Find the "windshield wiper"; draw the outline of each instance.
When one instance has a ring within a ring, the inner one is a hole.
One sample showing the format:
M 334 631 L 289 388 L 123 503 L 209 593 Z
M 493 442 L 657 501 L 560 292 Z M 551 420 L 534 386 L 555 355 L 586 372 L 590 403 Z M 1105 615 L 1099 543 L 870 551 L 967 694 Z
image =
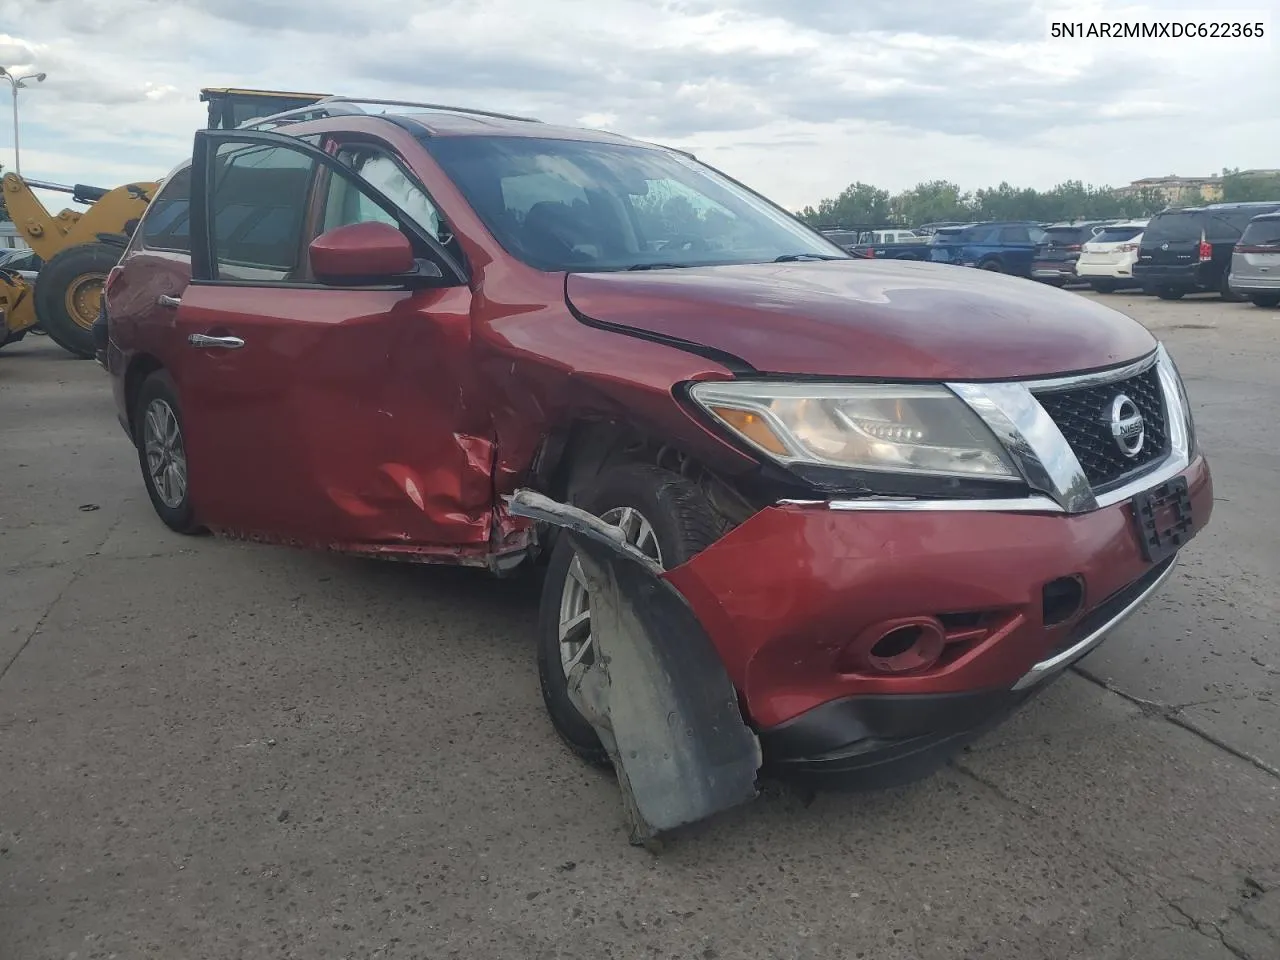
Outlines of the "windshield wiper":
M 798 253 L 796 254 L 784 254 L 774 258 L 773 262 L 777 263 L 802 261 L 811 260 L 826 261 L 831 260 L 852 259 L 848 257 L 842 257 L 834 255 L 826 255 L 807 253 Z
M 625 268 L 629 271 L 634 271 L 658 269 L 669 269 L 684 268 L 690 266 L 689 264 L 684 264 L 665 262 L 657 262 L 653 263 L 637 263 Z

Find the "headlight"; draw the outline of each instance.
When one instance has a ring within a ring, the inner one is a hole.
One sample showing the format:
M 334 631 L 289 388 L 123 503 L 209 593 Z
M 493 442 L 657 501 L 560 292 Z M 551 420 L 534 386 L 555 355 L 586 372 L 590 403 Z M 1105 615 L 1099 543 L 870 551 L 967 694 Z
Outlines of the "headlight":
M 1166 367 L 1176 400 L 1181 407 L 1186 429 L 1186 442 L 1188 455 L 1193 458 L 1198 452 L 1198 446 L 1193 415 L 1184 380 L 1172 356 L 1163 343 L 1160 343 L 1159 350 L 1161 365 Z
M 1021 480 L 995 436 L 967 405 L 942 385 L 824 384 L 749 382 L 698 383 L 689 389 L 693 400 L 730 430 L 775 461 L 784 464 L 808 464 L 849 469 L 968 478 Z

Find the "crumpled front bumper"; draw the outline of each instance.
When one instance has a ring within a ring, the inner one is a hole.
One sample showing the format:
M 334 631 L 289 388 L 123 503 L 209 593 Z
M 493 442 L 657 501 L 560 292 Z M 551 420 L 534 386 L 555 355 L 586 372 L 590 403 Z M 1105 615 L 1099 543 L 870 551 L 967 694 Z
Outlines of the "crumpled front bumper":
M 834 509 L 832 503 L 780 504 L 762 510 L 681 566 L 663 572 L 600 520 L 526 490 L 510 498 L 511 513 L 565 527 L 591 571 L 594 640 L 601 645 L 604 673 L 570 678 L 571 694 L 608 749 L 623 788 L 634 840 L 647 838 L 750 799 L 757 769 L 874 787 L 916 778 L 944 761 L 961 744 L 1001 718 L 1087 653 L 1158 588 L 1172 571 L 1176 553 L 1211 517 L 1213 497 L 1209 465 L 1198 455 L 1183 472 L 1160 482 L 1156 489 L 1176 491 L 1172 517 L 1142 525 L 1143 496 L 1077 514 L 1001 509 Z M 926 668 L 896 673 L 870 669 L 866 656 L 849 658 L 881 626 L 921 620 L 962 625 L 947 634 L 945 652 Z M 1050 617 L 1047 587 L 1066 579 L 1081 586 L 1074 609 Z
M 1150 561 L 1144 553 L 1134 503 L 1127 501 L 1076 515 L 998 511 L 834 510 L 820 504 L 768 507 L 665 577 L 685 596 L 722 657 L 762 743 L 766 766 L 793 772 L 871 774 L 898 755 L 938 759 L 960 741 L 998 719 L 1094 647 L 1155 591 L 1172 571 L 1173 553 Z M 960 631 L 933 668 L 894 675 L 848 666 L 850 653 L 875 626 L 919 618 L 972 622 L 975 614 L 985 629 Z M 1214 504 L 1208 463 L 1199 456 L 1171 482 L 1184 483 L 1191 514 L 1178 538 L 1184 544 L 1208 522 Z M 1048 623 L 1046 586 L 1073 578 L 1083 586 L 1079 607 L 1066 618 Z

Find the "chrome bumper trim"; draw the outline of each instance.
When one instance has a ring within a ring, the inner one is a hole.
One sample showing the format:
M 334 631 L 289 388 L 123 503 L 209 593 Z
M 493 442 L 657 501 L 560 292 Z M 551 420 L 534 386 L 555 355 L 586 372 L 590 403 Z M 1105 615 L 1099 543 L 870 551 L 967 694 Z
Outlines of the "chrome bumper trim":
M 1105 636 L 1126 619 L 1151 597 L 1168 579 L 1176 567 L 1176 557 L 1166 570 L 1145 590 L 1127 606 L 1104 624 L 1068 649 L 1035 665 L 1013 686 L 1012 690 L 1020 690 L 1031 686 L 1080 659 L 1101 643 Z
M 1040 496 L 1017 498 L 995 499 L 944 499 L 932 500 L 897 498 L 874 498 L 822 501 L 817 501 L 833 511 L 930 512 L 1010 512 L 1060 514 L 1065 511 L 1051 498 Z M 784 504 L 801 504 L 807 501 L 780 501 Z

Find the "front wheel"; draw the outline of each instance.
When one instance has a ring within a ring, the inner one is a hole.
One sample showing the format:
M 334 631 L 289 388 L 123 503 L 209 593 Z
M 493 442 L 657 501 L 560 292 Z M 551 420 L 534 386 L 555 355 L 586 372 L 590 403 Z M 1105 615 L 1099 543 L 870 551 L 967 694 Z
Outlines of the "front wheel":
M 1115 292 L 1118 288 L 1114 281 L 1100 280 L 1090 281 L 1091 289 L 1095 292 L 1102 294 L 1107 294 Z
M 196 534 L 202 529 L 195 521 L 189 493 L 188 468 L 182 417 L 173 382 L 167 371 L 157 370 L 148 376 L 140 388 L 134 409 L 133 426 L 140 467 L 149 497 L 158 516 L 170 529 L 183 534 Z
M 1163 300 L 1179 300 L 1185 296 L 1186 291 L 1181 289 L 1165 286 L 1155 288 L 1155 293 L 1157 297 Z
M 1264 308 L 1272 308 L 1280 306 L 1280 294 L 1257 294 L 1250 297 L 1251 302 L 1256 306 Z
M 682 564 L 715 541 L 722 533 L 717 517 L 698 486 L 679 475 L 648 464 L 628 464 L 605 470 L 575 504 L 623 530 L 629 542 L 668 569 Z M 539 615 L 537 660 L 541 690 L 547 712 L 557 733 L 577 755 L 595 765 L 608 766 L 609 759 L 593 728 L 569 698 L 567 674 L 578 663 L 592 664 L 596 652 L 591 634 L 590 598 L 581 566 L 568 535 L 557 536 L 544 582 Z
M 993 259 L 982 262 L 979 266 L 980 269 L 991 272 L 1004 273 L 1003 268 L 1000 262 Z

